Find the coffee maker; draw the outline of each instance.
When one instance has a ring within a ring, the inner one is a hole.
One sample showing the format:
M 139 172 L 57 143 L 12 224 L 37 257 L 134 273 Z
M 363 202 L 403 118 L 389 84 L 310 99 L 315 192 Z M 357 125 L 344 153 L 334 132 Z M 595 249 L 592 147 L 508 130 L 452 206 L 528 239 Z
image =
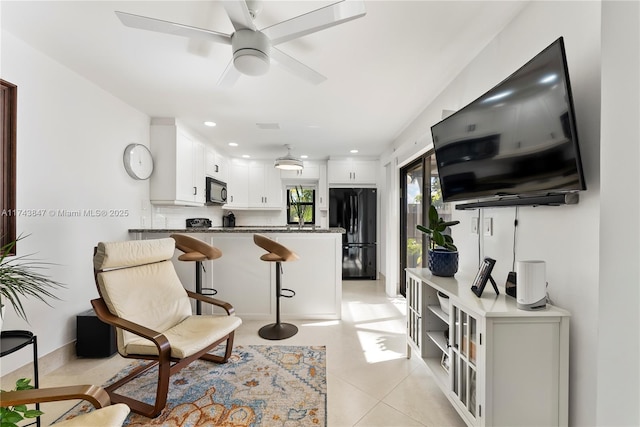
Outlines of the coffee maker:
M 227 213 L 227 214 L 223 216 L 223 227 L 235 227 L 235 216 L 232 211 Z

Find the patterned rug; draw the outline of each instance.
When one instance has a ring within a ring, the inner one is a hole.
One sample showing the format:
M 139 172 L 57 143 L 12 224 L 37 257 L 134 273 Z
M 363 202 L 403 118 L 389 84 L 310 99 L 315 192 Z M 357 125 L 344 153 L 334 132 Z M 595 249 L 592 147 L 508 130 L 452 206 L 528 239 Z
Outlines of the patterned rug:
M 130 414 L 124 425 L 132 427 L 145 426 L 276 426 L 290 427 L 301 426 L 326 426 L 326 396 L 325 347 L 279 346 L 236 346 L 228 362 L 222 365 L 198 360 L 171 377 L 167 406 L 157 418 L 152 419 L 136 414 Z M 152 403 L 154 397 L 157 378 L 157 367 L 119 388 L 118 392 Z M 68 419 L 94 408 L 88 403 L 82 401 L 59 419 Z M 126 375 L 138 363 L 134 363 L 113 377 L 107 385 Z

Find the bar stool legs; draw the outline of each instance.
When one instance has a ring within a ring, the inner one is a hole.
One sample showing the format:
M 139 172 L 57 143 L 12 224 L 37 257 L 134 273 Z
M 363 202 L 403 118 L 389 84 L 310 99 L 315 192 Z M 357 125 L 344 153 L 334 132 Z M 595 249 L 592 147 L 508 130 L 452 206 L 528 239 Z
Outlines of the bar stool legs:
M 281 289 L 281 263 L 276 261 L 276 322 L 271 324 L 266 325 L 259 329 L 258 333 L 261 338 L 272 340 L 279 340 L 288 338 L 294 336 L 298 331 L 298 329 L 295 325 L 287 323 L 282 323 L 280 319 L 280 297 L 292 298 L 296 293 L 289 289 Z M 283 295 L 282 291 L 287 291 L 293 293 L 290 295 Z
M 195 264 L 195 289 L 196 293 L 207 296 L 214 296 L 217 294 L 217 290 L 214 288 L 202 288 L 202 271 L 204 271 L 204 266 L 202 261 L 196 261 Z M 200 300 L 196 300 L 196 314 L 202 314 L 202 303 Z
M 222 253 L 219 249 L 191 236 L 179 234 L 171 234 L 170 237 L 174 239 L 176 243 L 176 248 L 185 253 L 178 257 L 179 261 L 191 262 L 195 262 L 195 289 L 196 293 L 207 296 L 213 296 L 217 294 L 217 290 L 213 288 L 202 288 L 202 272 L 204 269 L 203 261 L 214 260 L 221 257 Z M 202 301 L 196 300 L 196 314 L 202 314 Z

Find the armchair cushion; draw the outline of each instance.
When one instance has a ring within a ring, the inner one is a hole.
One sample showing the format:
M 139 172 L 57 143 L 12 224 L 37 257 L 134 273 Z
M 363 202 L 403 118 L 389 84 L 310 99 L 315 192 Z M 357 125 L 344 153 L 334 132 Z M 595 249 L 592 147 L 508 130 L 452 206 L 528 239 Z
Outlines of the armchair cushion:
M 130 412 L 129 407 L 125 404 L 119 403 L 89 412 L 73 418 L 56 423 L 55 424 L 56 427 L 86 427 L 90 426 L 111 427 L 121 427 L 126 418 Z
M 138 241 L 133 246 L 130 241 L 114 242 L 99 242 L 96 248 L 96 252 L 93 259 L 95 270 L 100 270 L 125 267 L 151 263 L 164 260 L 172 259 L 174 253 L 175 245 L 174 239 L 168 238 L 158 239 Z
M 209 344 L 218 340 L 229 334 L 241 325 L 241 319 L 235 316 L 200 315 L 189 317 L 171 328 L 162 332 L 169 342 L 171 346 L 171 357 L 182 359 L 191 356 Z M 138 339 L 129 341 L 125 348 L 126 354 L 158 355 L 157 347 L 150 340 L 139 338 Z
M 192 310 L 189 298 L 178 277 L 171 261 L 167 260 L 150 264 L 101 272 L 97 277 L 101 293 L 110 311 L 117 316 L 141 325 L 158 332 L 163 332 L 173 327 L 192 315 Z M 117 333 L 119 351 L 128 354 L 127 347 L 130 341 L 139 339 L 139 336 L 118 328 Z

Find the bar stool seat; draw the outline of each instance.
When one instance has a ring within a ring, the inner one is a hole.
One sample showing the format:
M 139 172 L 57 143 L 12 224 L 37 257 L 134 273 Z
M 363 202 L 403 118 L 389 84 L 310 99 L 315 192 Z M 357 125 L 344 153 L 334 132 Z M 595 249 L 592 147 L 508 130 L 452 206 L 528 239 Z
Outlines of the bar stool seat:
M 281 283 L 282 262 L 290 262 L 299 259 L 298 255 L 279 243 L 261 234 L 254 234 L 254 243 L 268 252 L 260 257 L 263 262 L 276 262 L 276 322 L 262 327 L 258 332 L 261 337 L 270 340 L 277 340 L 289 338 L 297 333 L 298 329 L 295 325 L 287 323 L 280 322 L 280 297 L 291 298 L 296 295 L 292 289 L 282 289 Z
M 221 250 L 189 235 L 177 234 L 171 234 L 170 237 L 174 239 L 176 243 L 176 248 L 185 253 L 178 257 L 178 260 L 188 262 L 195 262 L 196 274 L 196 293 L 208 296 L 213 296 L 217 294 L 217 290 L 213 288 L 202 288 L 202 277 L 201 273 L 204 268 L 202 261 L 214 260 L 222 256 Z M 196 313 L 201 315 L 201 301 L 196 301 Z

